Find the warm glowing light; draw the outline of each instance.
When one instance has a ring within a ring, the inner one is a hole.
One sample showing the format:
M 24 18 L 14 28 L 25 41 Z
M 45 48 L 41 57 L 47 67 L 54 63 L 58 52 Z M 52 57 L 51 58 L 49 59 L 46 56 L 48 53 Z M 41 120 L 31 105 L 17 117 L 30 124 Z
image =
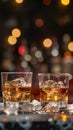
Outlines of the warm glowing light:
M 55 95 L 54 100 L 57 101 L 58 99 L 57 95 Z
M 61 72 L 61 66 L 59 65 L 53 65 L 51 69 L 52 73 L 57 73 Z
M 69 5 L 70 1 L 71 0 L 61 0 L 61 3 L 66 6 Z
M 23 0 L 17 0 L 15 1 L 19 4 L 23 3 Z
M 44 24 L 44 20 L 41 18 L 37 18 L 35 21 L 35 25 L 38 27 L 42 27 Z
M 24 55 L 26 51 L 26 49 L 24 45 L 20 45 L 18 49 L 18 53 L 21 55 Z
M 71 56 L 71 52 L 67 51 L 64 53 L 64 56 L 67 58 L 71 58 L 72 54 Z
M 9 36 L 8 39 L 8 43 L 11 45 L 15 45 L 17 43 L 17 39 L 15 37 L 11 36 Z
M 62 121 L 67 121 L 67 115 L 65 114 L 61 114 L 61 117 Z
M 49 39 L 45 39 L 43 42 L 44 47 L 48 48 L 52 46 L 52 40 L 48 38 Z
M 50 5 L 51 1 L 52 0 L 43 0 L 43 4 L 46 5 Z
M 68 49 L 73 52 L 73 42 L 70 42 L 68 45 Z
M 12 31 L 12 35 L 17 38 L 18 37 L 20 37 L 21 33 L 21 32 L 18 28 L 14 28 Z

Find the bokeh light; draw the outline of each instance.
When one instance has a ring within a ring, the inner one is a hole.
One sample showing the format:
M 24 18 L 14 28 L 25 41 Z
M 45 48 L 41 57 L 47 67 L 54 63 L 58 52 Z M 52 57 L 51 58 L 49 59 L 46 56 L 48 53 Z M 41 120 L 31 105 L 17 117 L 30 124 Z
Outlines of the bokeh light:
M 24 57 L 25 61 L 29 62 L 30 60 L 31 62 L 31 57 L 32 59 L 31 55 L 27 54 L 25 54 Z
M 28 63 L 26 61 L 22 61 L 21 63 L 21 67 L 26 68 L 28 67 Z
M 61 66 L 58 64 L 54 65 L 53 65 L 51 69 L 51 72 L 54 73 L 60 73 L 61 71 Z
M 71 39 L 69 34 L 65 33 L 63 36 L 63 41 L 65 44 L 71 41 L 69 40 Z
M 18 52 L 20 55 L 24 55 L 26 51 L 26 47 L 24 45 L 20 45 L 18 48 Z
M 67 121 L 67 117 L 68 118 L 66 114 L 62 113 L 61 116 L 61 120 L 63 121 Z
M 21 36 L 21 32 L 18 28 L 14 28 L 12 31 L 12 35 L 17 38 Z
M 35 57 L 37 58 L 41 58 L 42 56 L 42 52 L 38 50 L 35 52 Z
M 48 65 L 45 63 L 44 62 L 41 66 L 41 72 L 43 73 L 48 72 Z
M 59 55 L 59 51 L 55 48 L 53 50 L 52 48 L 51 55 L 54 56 L 58 56 Z
M 64 56 L 66 58 L 71 58 L 72 56 L 71 52 L 69 51 L 65 51 Z
M 41 18 L 37 18 L 36 20 L 35 18 L 35 23 L 36 27 L 42 27 L 44 24 L 44 20 Z
M 31 52 L 33 52 L 37 51 L 37 46 L 32 46 L 31 48 Z
M 73 42 L 69 42 L 68 45 L 68 49 L 73 52 Z
M 52 40 L 48 38 L 47 38 L 43 40 L 43 46 L 47 48 L 51 47 L 52 45 Z
M 20 4 L 23 3 L 24 0 L 15 0 L 16 2 L 16 3 Z
M 24 0 L 1 0 L 0 3 L 1 8 L 0 9 L 1 14 L 0 25 L 0 50 L 1 54 L 0 58 L 2 62 L 5 57 L 10 59 L 7 60 L 13 60 L 11 63 L 12 64 L 16 67 L 16 72 L 18 68 L 23 68 L 19 70 L 24 70 L 24 72 L 29 65 L 32 71 L 35 67 L 35 72 L 41 72 L 39 71 L 46 72 L 65 72 L 71 70 L 73 70 L 70 66 L 70 64 L 73 64 L 73 43 L 71 42 L 73 38 L 73 34 L 72 30 L 73 20 L 72 14 L 73 10 L 72 5 L 73 7 L 73 1 L 69 0 L 57 0 L 59 1 L 51 0 Z M 3 64 L 0 68 L 2 70 L 4 69 Z M 7 65 L 9 68 L 7 61 L 5 62 Z M 68 67 L 66 69 L 66 67 L 68 63 Z M 72 73 L 73 75 L 73 71 L 69 71 Z M 60 57 L 60 59 L 58 58 L 56 57 Z M 28 66 L 27 67 L 23 67 L 26 66 Z M 9 50 L 10 52 L 7 51 Z M 65 63 L 64 61 L 65 58 Z
M 63 4 L 65 6 L 69 5 L 70 1 L 71 0 L 61 0 L 61 4 Z
M 8 43 L 11 45 L 15 45 L 17 43 L 17 39 L 15 37 L 11 36 L 9 36 L 8 39 Z

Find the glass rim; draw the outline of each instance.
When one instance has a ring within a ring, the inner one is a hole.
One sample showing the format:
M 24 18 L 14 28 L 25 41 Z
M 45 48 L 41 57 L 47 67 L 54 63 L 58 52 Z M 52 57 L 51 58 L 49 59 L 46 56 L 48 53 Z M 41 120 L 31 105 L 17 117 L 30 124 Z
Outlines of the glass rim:
M 1 72 L 1 74 L 33 74 L 33 72 Z
M 38 73 L 38 76 L 43 75 L 47 76 L 45 75 L 53 76 L 64 76 L 62 75 L 67 76 L 68 76 L 70 81 L 72 78 L 72 74 L 68 73 Z

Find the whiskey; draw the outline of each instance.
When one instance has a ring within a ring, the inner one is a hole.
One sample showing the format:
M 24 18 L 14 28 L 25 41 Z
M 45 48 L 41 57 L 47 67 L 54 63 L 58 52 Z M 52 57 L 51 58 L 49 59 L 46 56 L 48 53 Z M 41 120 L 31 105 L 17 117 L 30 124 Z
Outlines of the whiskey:
M 5 101 L 10 101 L 11 102 L 18 101 L 22 102 L 23 101 L 30 101 L 31 99 L 31 87 L 29 86 L 15 86 L 15 84 L 12 84 L 12 86 L 8 80 L 5 84 L 6 85 L 2 87 L 2 93 L 4 102 Z
M 68 87 L 64 86 L 66 87 L 59 87 L 61 88 L 57 87 L 49 87 L 45 88 L 45 87 L 40 88 L 40 101 L 63 101 L 61 100 L 68 102 Z

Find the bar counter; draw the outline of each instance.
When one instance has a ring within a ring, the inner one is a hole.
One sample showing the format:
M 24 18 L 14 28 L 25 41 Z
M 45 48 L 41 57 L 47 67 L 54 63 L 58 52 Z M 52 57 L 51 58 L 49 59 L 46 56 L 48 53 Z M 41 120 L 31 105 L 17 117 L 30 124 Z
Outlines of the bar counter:
M 73 113 L 72 113 L 65 111 L 66 112 L 58 113 L 52 113 L 42 114 L 30 113 L 14 115 L 7 115 L 3 113 L 0 113 L 0 130 L 15 130 L 13 129 L 18 130 L 73 130 Z
M 0 108 L 0 130 L 73 130 L 73 110 L 69 111 L 65 111 L 67 110 L 61 112 L 51 113 L 44 114 L 32 113 L 26 113 L 26 114 L 24 113 L 16 115 L 7 115 L 1 110 L 1 106 Z M 73 102 L 73 78 L 70 82 L 69 93 L 69 103 L 72 104 Z M 38 93 L 36 96 L 36 99 L 38 99 Z M 0 100 L 2 101 L 1 97 Z M 35 90 L 34 92 L 36 92 Z

